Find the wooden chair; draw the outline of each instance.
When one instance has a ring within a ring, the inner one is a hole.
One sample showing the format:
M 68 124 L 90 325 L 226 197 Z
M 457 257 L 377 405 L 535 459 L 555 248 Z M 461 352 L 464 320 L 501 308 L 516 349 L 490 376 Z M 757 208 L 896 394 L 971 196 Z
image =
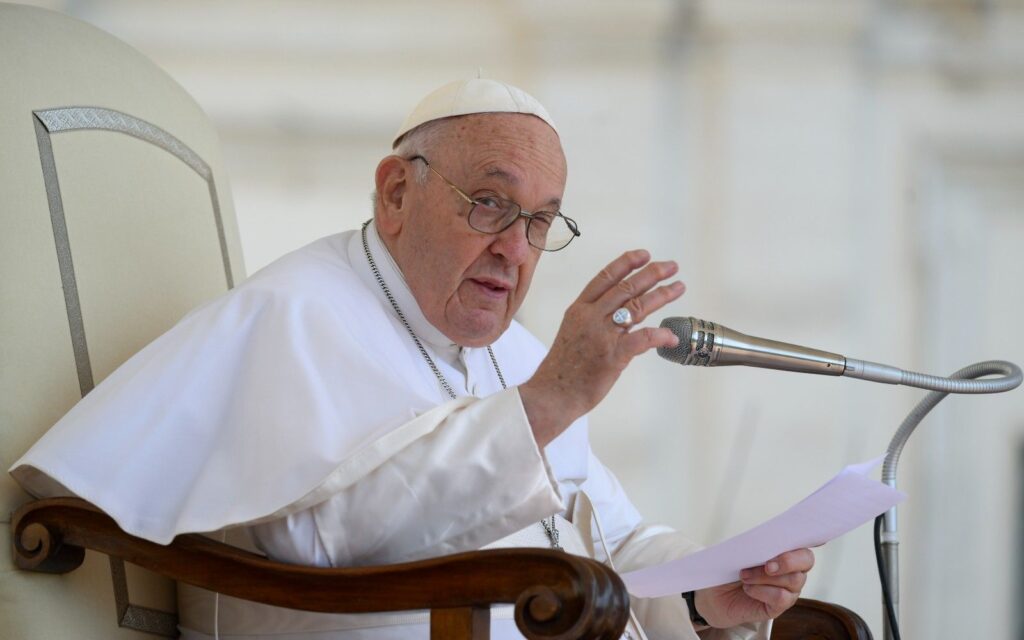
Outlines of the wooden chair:
M 159 68 L 119 40 L 65 15 L 37 8 L 0 4 L 0 131 L 4 148 L 0 156 L 0 312 L 0 461 L 6 469 L 67 410 L 113 369 L 194 307 L 232 287 L 244 274 L 238 235 L 215 132 L 195 102 Z M 173 580 L 268 604 L 324 612 L 370 612 L 431 608 L 432 638 L 487 638 L 491 603 L 514 603 L 518 627 L 530 638 L 617 638 L 628 618 L 628 596 L 617 574 L 590 560 L 544 549 L 483 551 L 393 566 L 352 569 L 321 569 L 280 564 L 197 535 L 183 535 L 165 547 L 125 534 L 110 518 L 82 500 L 62 498 L 31 501 L 7 476 L 0 478 L 0 519 L 12 512 L 8 527 L 0 527 L 0 544 L 14 551 L 0 554 L 0 637 L 30 640 L 63 637 L 92 640 L 176 636 Z M 822 611 L 817 604 L 799 607 L 778 626 L 798 634 L 831 627 L 802 622 Z M 869 635 L 821 635 L 830 638 L 863 638 Z M 85 549 L 109 555 L 109 564 Z
M 123 533 L 110 517 L 80 499 L 60 498 L 30 502 L 15 512 L 11 525 L 16 566 L 24 570 L 62 574 L 80 567 L 86 547 L 169 577 L 217 592 L 272 605 L 319 612 L 358 613 L 431 608 L 431 638 L 477 640 L 489 637 L 491 604 L 514 603 L 516 624 L 528 639 L 611 639 L 620 637 L 628 616 L 629 598 L 620 578 L 605 566 L 585 558 L 546 549 L 508 549 L 473 552 L 396 565 L 347 569 L 322 569 L 277 563 L 199 535 L 181 535 L 166 547 Z M 803 598 L 774 623 L 773 640 L 872 640 L 868 627 L 857 614 L 837 605 Z
M 272 605 L 319 612 L 350 613 L 430 609 L 432 639 L 480 639 L 489 637 L 491 603 L 514 603 L 516 623 L 527 638 L 549 639 L 589 638 L 610 640 L 619 637 L 628 619 L 629 598 L 619 576 L 599 563 L 559 551 L 543 549 L 506 549 L 471 552 L 399 565 L 346 569 L 323 569 L 277 563 L 199 535 L 179 535 L 171 545 L 163 546 L 123 533 L 112 519 L 82 500 L 61 498 L 30 502 L 15 513 L 11 524 L 16 565 L 22 569 L 59 574 L 72 571 L 82 563 L 85 547 L 111 555 L 174 579 L 225 594 Z

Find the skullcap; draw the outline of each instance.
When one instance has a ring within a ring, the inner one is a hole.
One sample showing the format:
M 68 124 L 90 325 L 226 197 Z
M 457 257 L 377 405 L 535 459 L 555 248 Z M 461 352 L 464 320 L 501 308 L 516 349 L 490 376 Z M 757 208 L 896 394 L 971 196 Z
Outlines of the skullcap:
M 425 97 L 406 118 L 393 139 L 393 147 L 397 146 L 403 136 L 414 128 L 431 121 L 449 117 L 481 113 L 517 113 L 533 115 L 543 120 L 557 133 L 557 129 L 546 109 L 533 97 L 517 87 L 492 79 L 473 78 L 449 83 L 437 89 Z

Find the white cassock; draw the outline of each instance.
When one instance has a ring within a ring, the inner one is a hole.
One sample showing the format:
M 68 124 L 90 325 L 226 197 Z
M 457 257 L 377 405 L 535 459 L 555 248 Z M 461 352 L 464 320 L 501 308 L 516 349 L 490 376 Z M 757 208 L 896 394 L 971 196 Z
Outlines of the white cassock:
M 539 520 L 557 512 L 563 546 L 626 571 L 687 554 L 696 547 L 667 527 L 645 525 L 615 478 L 591 453 L 585 417 L 539 451 L 515 386 L 529 379 L 547 350 L 516 322 L 491 346 L 509 388 L 504 391 L 485 348 L 459 348 L 425 319 L 372 224 L 367 235 L 375 261 L 406 318 L 459 398 L 450 401 L 383 293 L 368 264 L 358 230 L 327 237 L 276 261 L 224 296 L 197 309 L 119 368 L 84 398 L 10 469 L 13 476 L 34 496 L 77 495 L 102 508 L 127 532 L 165 545 L 179 533 L 210 532 L 288 563 L 338 567 L 392 563 L 494 546 L 549 546 Z M 328 615 L 269 607 L 178 585 L 183 639 L 212 638 L 215 606 L 220 637 L 291 640 L 427 638 L 426 613 Z M 632 637 L 695 638 L 683 598 L 632 599 L 641 632 L 631 624 Z M 492 638 L 521 638 L 506 606 L 493 611 Z M 767 638 L 770 624 L 701 633 L 704 638 Z

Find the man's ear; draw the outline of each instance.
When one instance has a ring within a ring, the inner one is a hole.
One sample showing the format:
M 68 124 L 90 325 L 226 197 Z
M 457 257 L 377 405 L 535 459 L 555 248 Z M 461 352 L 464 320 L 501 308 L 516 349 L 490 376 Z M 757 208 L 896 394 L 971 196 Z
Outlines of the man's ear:
M 409 211 L 405 197 L 412 175 L 407 161 L 395 155 L 389 155 L 379 163 L 375 173 L 376 195 L 378 202 L 376 223 L 380 231 L 387 235 L 394 235 L 398 234 Z

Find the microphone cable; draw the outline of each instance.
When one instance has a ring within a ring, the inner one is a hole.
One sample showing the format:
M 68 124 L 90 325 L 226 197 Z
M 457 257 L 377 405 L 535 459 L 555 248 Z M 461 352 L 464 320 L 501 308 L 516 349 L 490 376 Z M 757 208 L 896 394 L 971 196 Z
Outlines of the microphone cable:
M 884 514 L 876 517 L 874 523 L 874 549 L 883 598 L 883 603 L 885 611 L 894 640 L 901 640 L 899 629 L 895 613 L 892 596 L 889 589 L 889 581 L 887 572 L 882 554 L 881 539 L 881 531 L 884 518 Z

